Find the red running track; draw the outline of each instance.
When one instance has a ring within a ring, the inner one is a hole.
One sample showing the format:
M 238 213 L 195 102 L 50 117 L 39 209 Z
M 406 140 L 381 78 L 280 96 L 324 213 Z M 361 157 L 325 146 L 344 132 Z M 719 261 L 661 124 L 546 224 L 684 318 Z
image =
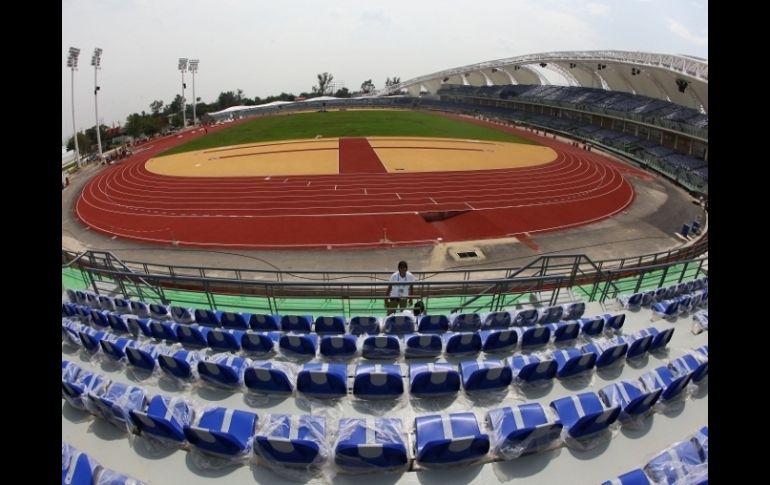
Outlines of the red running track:
M 98 174 L 85 187 L 75 205 L 76 216 L 86 225 L 105 234 L 148 242 L 204 247 L 280 248 L 375 247 L 496 238 L 558 230 L 588 224 L 616 214 L 631 203 L 635 193 L 621 172 L 644 177 L 648 174 L 593 153 L 520 130 L 498 127 L 537 141 L 558 151 L 557 160 L 544 165 L 524 168 L 477 171 L 425 173 L 345 173 L 333 175 L 271 177 L 213 178 L 160 176 L 144 169 L 147 158 L 180 142 L 168 139 Z
M 339 138 L 339 174 L 360 173 L 387 173 L 386 169 L 366 138 L 356 137 L 358 138 Z

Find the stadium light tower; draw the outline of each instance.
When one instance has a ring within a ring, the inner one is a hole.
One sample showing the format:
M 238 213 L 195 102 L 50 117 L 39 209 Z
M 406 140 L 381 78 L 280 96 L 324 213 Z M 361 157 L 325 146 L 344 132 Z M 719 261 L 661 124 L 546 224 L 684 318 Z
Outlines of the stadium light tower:
M 193 126 L 197 125 L 196 107 L 195 86 L 195 75 L 198 69 L 199 59 L 191 59 L 189 62 L 189 69 L 192 74 L 192 88 L 193 110 Z
M 76 154 L 76 167 L 80 168 L 80 159 L 77 135 L 78 131 L 76 126 L 75 115 L 74 85 L 74 71 L 77 70 L 78 59 L 80 51 L 79 48 L 70 47 L 67 62 L 67 67 L 71 69 L 71 87 L 72 109 L 72 118 L 74 134 L 74 146 Z
M 95 96 L 95 105 L 96 127 L 97 142 L 100 162 L 103 161 L 103 155 L 100 134 L 100 127 L 98 113 L 98 92 L 100 88 L 97 81 L 97 73 L 100 68 L 102 49 L 97 47 L 94 51 L 91 61 L 91 65 L 94 66 L 95 84 L 94 94 Z
M 184 74 L 187 69 L 188 59 L 186 58 L 179 58 L 178 69 L 180 70 L 182 77 L 182 110 L 183 124 L 183 128 L 187 128 L 186 115 L 186 103 L 185 99 L 184 92 L 186 85 L 184 81 Z

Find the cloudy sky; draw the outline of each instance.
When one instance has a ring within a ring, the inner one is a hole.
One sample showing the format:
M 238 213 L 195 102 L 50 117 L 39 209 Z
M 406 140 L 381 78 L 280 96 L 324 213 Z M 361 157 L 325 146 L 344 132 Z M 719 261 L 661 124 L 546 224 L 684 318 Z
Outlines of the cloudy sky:
M 62 138 L 72 136 L 71 71 L 65 65 L 70 45 L 81 49 L 78 71 L 74 75 L 76 121 L 80 130 L 94 125 L 94 71 L 89 62 L 95 46 L 103 49 L 102 68 L 99 72 L 99 117 L 105 125 L 123 124 L 130 113 L 148 111 L 153 99 L 169 104 L 181 90 L 181 73 L 176 69 L 180 56 L 201 60 L 195 80 L 196 96 L 209 103 L 223 91 L 242 89 L 247 97 L 310 91 L 319 72 L 331 72 L 338 83 L 356 91 L 370 77 L 377 88 L 383 87 L 386 77 L 400 76 L 401 81 L 440 70 L 490 60 L 549 51 L 610 49 L 693 55 L 708 58 L 708 0 L 492 0 L 474 1 L 450 0 L 391 0 L 384 2 L 341 0 L 280 0 L 62 0 Z M 190 73 L 185 74 L 187 100 L 192 100 Z

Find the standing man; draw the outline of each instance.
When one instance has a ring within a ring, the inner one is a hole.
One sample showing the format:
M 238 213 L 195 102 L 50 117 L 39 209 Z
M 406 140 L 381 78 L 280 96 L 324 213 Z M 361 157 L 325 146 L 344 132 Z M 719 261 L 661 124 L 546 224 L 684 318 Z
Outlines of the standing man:
M 405 260 L 398 263 L 398 271 L 393 273 L 389 280 L 391 284 L 388 285 L 386 293 L 386 303 L 387 315 L 395 313 L 397 308 L 406 309 L 407 304 L 411 305 L 413 292 L 414 292 L 412 283 L 415 281 L 414 275 L 408 271 L 408 266 Z

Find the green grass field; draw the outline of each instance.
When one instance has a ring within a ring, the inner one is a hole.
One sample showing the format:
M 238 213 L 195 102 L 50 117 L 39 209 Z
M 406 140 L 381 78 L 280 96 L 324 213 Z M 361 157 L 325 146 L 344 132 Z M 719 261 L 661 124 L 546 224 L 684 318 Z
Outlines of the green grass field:
M 531 141 L 502 131 L 423 112 L 386 110 L 377 111 L 338 111 L 303 113 L 262 117 L 250 121 L 216 133 L 212 133 L 185 144 L 176 147 L 162 154 L 166 155 L 210 148 L 265 141 L 314 138 L 318 135 L 328 138 L 358 136 L 407 136 L 453 138 L 536 144 Z

